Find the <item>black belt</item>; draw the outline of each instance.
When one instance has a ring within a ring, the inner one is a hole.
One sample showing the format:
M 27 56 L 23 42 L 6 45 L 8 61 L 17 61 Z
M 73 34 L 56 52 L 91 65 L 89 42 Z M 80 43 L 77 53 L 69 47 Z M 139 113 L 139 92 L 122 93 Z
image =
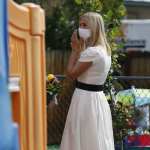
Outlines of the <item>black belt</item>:
M 102 91 L 103 89 L 103 85 L 96 85 L 84 83 L 77 81 L 76 82 L 76 88 L 77 88 L 89 91 Z

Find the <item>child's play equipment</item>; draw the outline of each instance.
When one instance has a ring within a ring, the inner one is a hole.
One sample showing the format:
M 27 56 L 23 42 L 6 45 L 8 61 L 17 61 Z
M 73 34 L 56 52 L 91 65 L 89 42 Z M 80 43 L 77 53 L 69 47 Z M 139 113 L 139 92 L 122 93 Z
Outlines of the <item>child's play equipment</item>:
M 46 88 L 45 83 L 46 79 L 45 62 L 45 45 L 44 41 L 45 35 L 45 22 L 44 11 L 37 5 L 30 3 L 28 3 L 21 5 L 16 4 L 13 0 L 0 0 L 0 17 L 3 18 L 0 24 L 0 90 L 0 133 L 4 136 L 0 136 L 0 150 L 42 150 L 46 150 L 46 137 L 47 139 L 46 130 Z M 8 18 L 7 15 L 7 9 L 8 7 Z

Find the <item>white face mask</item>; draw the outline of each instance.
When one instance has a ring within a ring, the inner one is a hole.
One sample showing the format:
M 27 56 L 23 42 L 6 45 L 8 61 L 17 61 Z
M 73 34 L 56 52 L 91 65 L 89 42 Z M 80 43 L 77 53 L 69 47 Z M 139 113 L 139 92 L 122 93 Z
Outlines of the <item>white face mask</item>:
M 91 35 L 91 30 L 90 29 L 80 28 L 78 29 L 79 33 L 79 36 L 85 40 L 89 38 Z

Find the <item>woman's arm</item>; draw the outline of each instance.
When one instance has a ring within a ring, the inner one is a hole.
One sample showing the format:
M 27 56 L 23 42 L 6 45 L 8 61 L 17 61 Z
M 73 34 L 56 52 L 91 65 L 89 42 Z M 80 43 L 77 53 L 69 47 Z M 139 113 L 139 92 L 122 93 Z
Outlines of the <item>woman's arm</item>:
M 92 62 L 78 62 L 78 59 L 80 55 L 81 50 L 80 49 L 80 42 L 77 38 L 76 32 L 74 32 L 71 38 L 71 45 L 72 49 L 73 49 L 69 59 L 67 70 L 67 74 L 70 78 L 75 79 L 89 68 L 92 64 Z
M 79 53 L 78 53 L 75 51 L 73 51 L 70 56 L 67 69 L 67 73 L 70 78 L 75 79 L 88 69 L 92 64 L 92 62 L 79 62 L 77 61 L 79 57 Z

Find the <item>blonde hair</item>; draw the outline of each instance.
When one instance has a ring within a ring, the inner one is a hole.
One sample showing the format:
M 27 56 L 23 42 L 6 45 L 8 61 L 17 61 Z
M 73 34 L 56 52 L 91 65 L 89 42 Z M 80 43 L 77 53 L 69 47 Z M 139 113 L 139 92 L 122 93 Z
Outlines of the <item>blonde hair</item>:
M 83 18 L 87 20 L 88 25 L 91 30 L 92 35 L 91 36 L 88 42 L 88 44 L 86 43 L 81 45 L 85 45 L 87 44 L 89 46 L 94 46 L 101 45 L 106 48 L 108 55 L 111 55 L 111 49 L 109 45 L 107 40 L 105 31 L 104 22 L 102 16 L 100 14 L 93 12 L 88 12 L 86 13 L 81 16 L 80 17 L 81 20 Z

